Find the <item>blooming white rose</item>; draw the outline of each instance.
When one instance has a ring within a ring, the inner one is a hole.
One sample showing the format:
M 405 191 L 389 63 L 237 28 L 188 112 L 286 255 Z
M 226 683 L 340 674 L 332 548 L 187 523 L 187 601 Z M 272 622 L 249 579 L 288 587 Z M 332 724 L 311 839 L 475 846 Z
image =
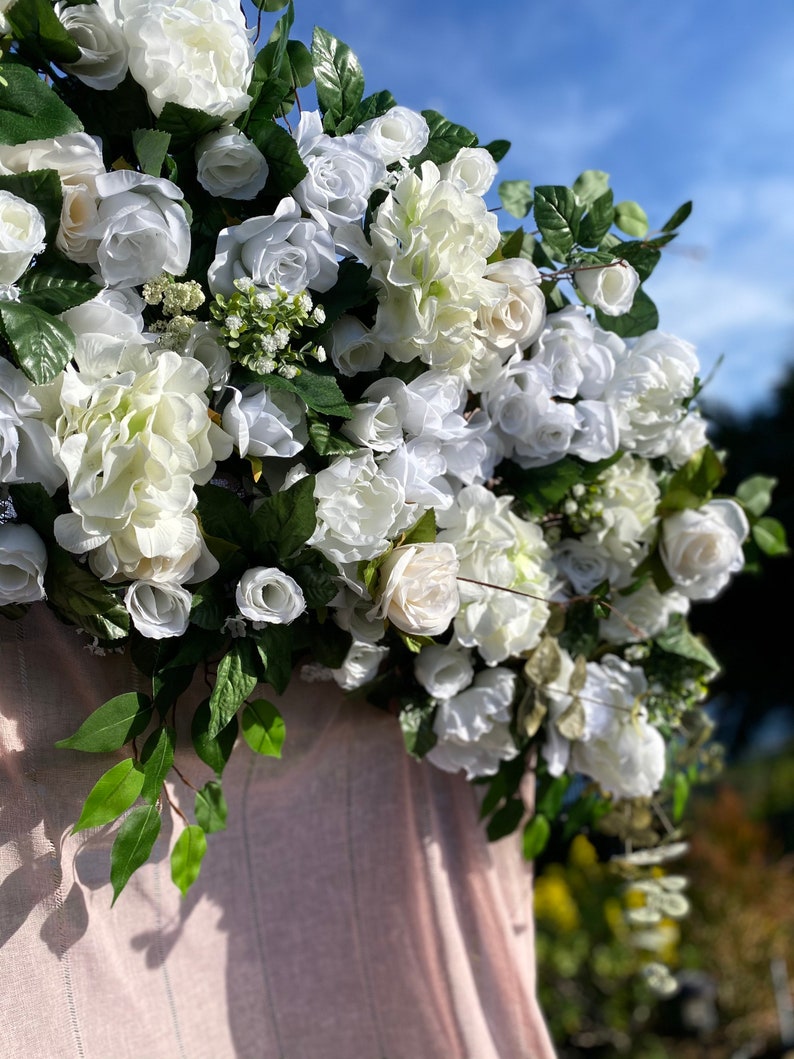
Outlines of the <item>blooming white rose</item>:
M 255 567 L 247 570 L 241 577 L 236 589 L 235 597 L 239 611 L 246 618 L 252 622 L 256 629 L 269 624 L 289 624 L 306 610 L 306 602 L 301 588 L 292 577 L 276 567 Z
M 690 409 L 684 418 L 680 420 L 672 432 L 669 447 L 665 455 L 672 465 L 677 468 L 684 466 L 694 455 L 708 444 L 707 429 L 709 428 L 697 409 Z
M 63 470 L 54 463 L 52 441 L 54 433 L 51 427 L 43 421 L 44 415 L 40 401 L 30 391 L 30 382 L 22 371 L 0 356 L 0 482 L 5 484 L 39 482 L 51 496 L 64 481 Z
M 45 249 L 45 225 L 43 216 L 35 206 L 23 199 L 7 191 L 0 190 L 0 284 L 13 284 L 25 272 L 34 256 Z
M 151 110 L 158 117 L 167 101 L 231 121 L 247 109 L 251 99 L 246 92 L 251 76 L 254 52 L 240 4 L 233 0 L 119 0 L 124 35 L 129 48 L 129 68 L 135 80 L 145 89 Z
M 498 667 L 478 673 L 471 686 L 457 695 L 440 703 L 434 722 L 437 743 L 426 756 L 427 760 L 445 771 L 455 772 L 465 768 L 467 779 L 494 774 L 503 760 L 509 760 L 517 756 L 518 751 L 510 733 L 510 724 L 515 687 L 515 674 L 509 669 Z
M 182 205 L 183 193 L 172 181 L 128 170 L 119 170 L 96 177 L 96 187 L 100 198 L 97 210 L 97 222 L 94 234 L 99 241 L 97 256 L 102 277 L 110 287 L 136 286 L 166 271 L 173 275 L 180 275 L 187 268 L 190 252 L 190 228 Z
M 618 260 L 601 268 L 588 267 L 577 269 L 574 276 L 576 287 L 590 303 L 607 315 L 618 316 L 627 313 L 631 308 L 635 295 L 640 283 L 639 277 L 633 266 L 622 260 Z
M 478 328 L 487 344 L 499 350 L 511 350 L 518 346 L 523 347 L 534 342 L 542 330 L 546 318 L 545 298 L 540 288 L 540 272 L 531 262 L 523 258 L 511 258 L 489 264 L 485 271 L 486 278 L 492 282 L 504 286 L 505 292 L 494 305 L 482 305 L 477 318 Z
M 188 629 L 192 597 L 190 592 L 181 585 L 176 583 L 145 581 L 135 581 L 125 591 L 124 604 L 137 631 L 147 638 L 158 639 L 182 635 Z
M 232 398 L 225 407 L 222 418 L 223 428 L 234 440 L 241 455 L 288 457 L 296 455 L 303 449 L 308 439 L 302 402 L 292 393 L 268 389 L 259 384 L 252 384 L 241 391 L 230 387 Z
M 192 328 L 185 347 L 184 355 L 194 358 L 204 365 L 208 373 L 212 388 L 216 391 L 223 389 L 230 373 L 231 365 L 231 358 L 226 347 L 220 342 L 220 333 L 217 327 L 211 323 L 199 322 Z
M 734 500 L 716 498 L 696 510 L 688 509 L 663 519 L 659 550 L 666 569 L 679 591 L 691 600 L 713 599 L 726 587 L 732 575 L 742 569 L 744 562 L 742 544 L 749 534 L 749 524 L 743 510 Z
M 497 165 L 489 151 L 483 148 L 465 147 L 460 149 L 454 158 L 440 166 L 442 178 L 458 184 L 467 191 L 483 197 L 489 189 L 498 171 Z
M 332 362 L 342 375 L 351 377 L 361 372 L 375 371 L 380 365 L 385 354 L 384 347 L 364 324 L 355 317 L 345 314 L 335 324 L 326 337 L 327 348 Z
M 347 691 L 354 690 L 366 684 L 376 676 L 381 662 L 389 653 L 388 647 L 378 645 L 368 642 L 361 642 L 354 640 L 341 667 L 331 670 L 334 679 L 339 687 Z
M 47 554 L 45 544 L 33 528 L 27 525 L 8 523 L 0 525 L 0 606 L 15 604 L 27 604 L 45 599 L 44 580 L 47 564 Z
M 208 271 L 208 282 L 212 292 L 231 296 L 235 291 L 234 280 L 249 278 L 257 287 L 272 290 L 280 286 L 291 294 L 299 293 L 308 287 L 320 292 L 328 291 L 335 283 L 338 269 L 333 238 L 313 220 L 302 217 L 300 206 L 292 197 L 285 197 L 278 205 L 273 215 L 251 218 L 237 225 L 221 230 L 218 237 L 215 257 Z
M 575 538 L 566 538 L 555 547 L 554 554 L 555 564 L 559 573 L 569 581 L 574 593 L 585 595 L 589 593 L 605 580 L 616 582 L 625 571 L 623 567 L 604 549 L 596 543 L 588 542 Z
M 680 592 L 672 590 L 660 594 L 653 581 L 647 581 L 636 590 L 625 596 L 618 595 L 612 598 L 616 610 L 611 612 L 608 619 L 599 621 L 600 632 L 604 639 L 613 643 L 626 643 L 655 637 L 665 630 L 674 614 L 686 615 L 690 606 L 690 600 Z
M 394 106 L 383 115 L 367 120 L 357 127 L 356 132 L 363 135 L 372 143 L 383 162 L 387 166 L 404 159 L 409 159 L 421 152 L 429 141 L 429 128 L 426 120 L 421 114 L 401 106 Z
M 225 126 L 202 137 L 196 145 L 197 180 L 213 196 L 241 200 L 252 200 L 265 186 L 269 173 L 269 167 L 264 157 L 254 143 L 239 130 L 232 126 Z
M 128 69 L 127 46 L 120 23 L 116 17 L 113 0 L 99 0 L 94 4 L 84 4 L 70 5 L 59 2 L 55 5 L 55 12 L 64 27 L 80 49 L 80 59 L 73 63 L 64 63 L 63 68 L 88 86 L 97 90 L 110 90 L 118 86 L 124 79 Z
M 373 616 L 387 619 L 401 631 L 414 636 L 434 636 L 443 633 L 457 613 L 459 606 L 459 597 L 456 580 L 459 564 L 454 547 L 447 543 L 421 543 L 401 546 L 392 550 L 379 569 L 380 577 Z
M 341 225 L 357 221 L 364 215 L 372 191 L 385 176 L 385 165 L 368 139 L 358 135 L 331 136 L 323 132 L 320 114 L 316 111 L 304 111 L 295 134 L 296 146 L 309 173 L 293 189 L 293 197 L 321 226 L 332 231 Z
M 351 417 L 343 424 L 342 433 L 350 439 L 377 452 L 390 452 L 403 442 L 403 431 L 397 407 L 385 396 L 378 402 L 370 401 L 353 405 Z
M 440 699 L 450 699 L 462 691 L 472 683 L 474 672 L 470 652 L 453 646 L 444 646 L 437 644 L 431 644 L 422 648 L 414 663 L 414 672 L 418 681 L 433 698 Z

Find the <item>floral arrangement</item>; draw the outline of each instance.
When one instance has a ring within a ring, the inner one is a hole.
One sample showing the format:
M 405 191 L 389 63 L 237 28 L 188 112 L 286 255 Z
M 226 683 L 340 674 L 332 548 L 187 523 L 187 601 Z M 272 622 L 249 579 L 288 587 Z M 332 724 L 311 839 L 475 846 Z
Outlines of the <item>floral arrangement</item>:
M 236 0 L 3 0 L 0 120 L 0 609 L 7 620 L 45 603 L 63 621 L 84 631 L 96 653 L 125 646 L 153 689 L 103 703 L 62 746 L 95 752 L 132 748 L 89 792 L 76 830 L 123 818 L 110 857 L 115 898 L 154 847 L 174 753 L 174 715 L 198 667 L 213 687 L 191 721 L 195 750 L 218 774 L 200 791 L 171 856 L 173 880 L 184 892 L 198 875 L 208 834 L 225 825 L 222 773 L 239 733 L 255 752 L 279 756 L 286 732 L 276 705 L 253 694 L 263 682 L 281 694 L 291 679 L 328 680 L 396 713 L 410 754 L 485 785 L 482 809 L 492 839 L 522 826 L 527 857 L 542 851 L 556 816 L 574 830 L 593 821 L 636 846 L 656 847 L 676 831 L 688 785 L 708 759 L 701 702 L 718 663 L 686 626 L 691 601 L 716 598 L 753 550 L 785 551 L 781 527 L 764 515 L 773 482 L 753 477 L 734 498 L 718 494 L 723 468 L 697 407 L 698 362 L 692 345 L 663 331 L 644 283 L 691 209 L 687 203 L 653 231 L 637 203 L 614 200 L 606 173 L 587 170 L 569 187 L 496 180 L 506 141 L 480 145 L 475 134 L 434 112 L 401 108 L 387 90 L 366 95 L 361 68 L 348 46 L 318 27 L 309 46 L 291 38 L 293 1 L 259 0 L 257 26 L 249 28 Z M 530 764 L 538 770 L 537 808 L 528 818 L 520 788 Z M 654 849 L 624 859 L 633 873 L 665 856 Z

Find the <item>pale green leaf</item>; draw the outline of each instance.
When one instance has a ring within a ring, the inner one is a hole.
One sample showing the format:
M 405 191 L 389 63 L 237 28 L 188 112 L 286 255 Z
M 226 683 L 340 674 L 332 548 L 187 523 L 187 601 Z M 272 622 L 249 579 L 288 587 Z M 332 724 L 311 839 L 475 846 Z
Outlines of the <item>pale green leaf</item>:
M 71 736 L 56 743 L 56 747 L 91 752 L 111 752 L 118 749 L 145 730 L 152 716 L 153 708 L 150 699 L 142 693 L 133 692 L 113 697 L 89 715 L 77 731 Z
M 648 219 L 646 213 L 636 202 L 625 200 L 615 205 L 615 225 L 622 231 L 634 238 L 643 238 L 647 233 L 649 228 Z
M 225 830 L 228 813 L 228 808 L 219 780 L 210 780 L 196 793 L 194 809 L 197 821 L 202 830 L 207 834 Z
M 113 905 L 116 901 L 132 874 L 148 860 L 161 828 L 161 816 L 154 805 L 145 805 L 132 809 L 122 822 L 111 849 L 110 860 L 110 879 L 113 889 Z
M 280 758 L 285 737 L 285 725 L 279 710 L 270 702 L 263 699 L 252 701 L 244 710 L 242 716 L 242 729 L 245 740 L 254 752 L 266 756 Z
M 76 833 L 87 828 L 100 826 L 111 822 L 132 806 L 140 794 L 144 781 L 144 773 L 133 759 L 128 758 L 118 763 L 106 772 L 95 785 L 87 797 L 80 816 L 71 833 Z
M 188 825 L 183 831 L 176 842 L 171 855 L 171 872 L 172 880 L 184 896 L 199 875 L 203 858 L 206 852 L 207 844 L 205 833 L 199 825 Z

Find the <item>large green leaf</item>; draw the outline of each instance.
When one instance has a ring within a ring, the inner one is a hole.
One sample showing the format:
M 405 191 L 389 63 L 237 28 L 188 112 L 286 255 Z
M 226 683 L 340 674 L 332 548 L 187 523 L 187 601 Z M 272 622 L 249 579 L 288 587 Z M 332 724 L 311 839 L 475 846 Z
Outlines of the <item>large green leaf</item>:
M 50 605 L 71 623 L 102 640 L 123 640 L 129 634 L 130 622 L 128 613 L 119 599 L 108 587 L 85 568 L 76 564 L 63 549 L 53 547 L 48 550 L 48 566 L 45 575 L 45 588 Z
M 635 293 L 632 306 L 628 313 L 617 316 L 610 316 L 597 309 L 596 314 L 597 321 L 603 329 L 613 332 L 624 338 L 638 337 L 645 333 L 658 327 L 659 319 L 658 311 L 654 303 L 641 287 Z
M 773 491 L 779 482 L 776 478 L 759 475 L 755 475 L 743 481 L 736 489 L 736 496 L 750 514 L 759 517 L 764 514 L 771 504 Z
M 148 860 L 161 829 L 161 816 L 154 804 L 134 808 L 125 818 L 120 827 L 112 847 L 110 857 L 110 880 L 113 887 L 113 905 L 134 872 Z
M 308 173 L 294 140 L 284 128 L 276 124 L 269 115 L 264 121 L 255 115 L 249 123 L 245 132 L 265 157 L 269 167 L 269 175 L 265 190 L 269 194 L 280 197 L 287 196 Z
M 14 37 L 22 51 L 27 52 L 36 57 L 46 59 L 58 64 L 65 63 L 76 63 L 80 58 L 82 52 L 56 15 L 51 2 L 47 0 L 15 0 L 10 6 L 5 8 L 5 16 L 10 25 Z
M 214 737 L 208 736 L 208 730 L 211 720 L 211 713 L 209 705 L 209 699 L 205 699 L 196 710 L 191 724 L 191 736 L 194 748 L 199 758 L 220 776 L 231 755 L 239 729 L 237 718 L 233 716 L 227 726 Z
M 548 842 L 551 830 L 549 822 L 544 815 L 537 812 L 527 824 L 523 833 L 523 853 L 526 860 L 533 860 L 544 850 Z
M 209 115 L 203 111 L 188 108 L 173 102 L 167 102 L 157 120 L 157 131 L 170 134 L 170 143 L 172 150 L 179 151 L 191 147 L 204 135 L 219 128 L 223 123 L 222 117 Z
M 231 542 L 242 548 L 247 548 L 251 542 L 251 531 L 250 518 L 247 507 L 239 497 L 228 489 L 210 484 L 196 487 L 198 502 L 196 511 L 202 530 L 205 536 Z
M 577 242 L 579 225 L 584 209 L 571 189 L 564 186 L 543 185 L 535 188 L 534 199 L 534 215 L 537 226 L 545 242 L 563 259 Z
M 478 137 L 470 130 L 463 126 L 451 122 L 435 110 L 426 110 L 421 112 L 428 124 L 430 135 L 427 145 L 423 151 L 411 161 L 416 167 L 426 160 L 430 160 L 439 165 L 449 161 L 456 156 L 461 148 L 476 146 Z
M 143 732 L 151 720 L 153 709 L 151 701 L 146 695 L 136 692 L 130 692 L 112 698 L 90 714 L 73 735 L 56 743 L 56 747 L 91 752 L 111 752 L 121 748 L 125 744 Z
M 133 144 L 142 172 L 159 179 L 170 146 L 171 136 L 168 132 L 150 129 L 139 129 L 132 132 Z
M 586 170 L 578 176 L 573 185 L 572 189 L 580 203 L 585 206 L 591 208 L 596 201 L 604 196 L 609 191 L 609 174 L 599 170 Z
M 90 279 L 91 269 L 70 262 L 59 254 L 48 253 L 36 262 L 35 266 L 24 274 L 19 283 L 22 302 L 54 316 L 94 298 L 100 288 Z
M 251 520 L 255 533 L 255 546 L 261 547 L 273 546 L 280 557 L 286 558 L 297 552 L 313 533 L 316 527 L 316 512 L 314 496 L 315 477 L 310 475 L 301 479 L 288 488 L 262 501 Z
M 318 26 L 314 29 L 311 52 L 315 75 L 317 97 L 326 130 L 333 131 L 344 119 L 355 115 L 363 97 L 364 79 L 359 62 L 350 48 L 327 31 Z
M 209 702 L 211 716 L 207 731 L 210 737 L 215 737 L 225 728 L 257 683 L 256 647 L 250 639 L 242 638 L 233 642 L 229 650 L 219 663 L 215 684 Z
M 228 808 L 220 782 L 216 779 L 207 782 L 201 789 L 196 792 L 194 808 L 197 822 L 204 832 L 208 834 L 225 830 L 228 813 Z
M 203 858 L 206 852 L 207 845 L 205 833 L 199 825 L 189 825 L 183 831 L 176 842 L 171 855 L 171 871 L 172 879 L 184 896 L 199 875 Z
M 111 767 L 95 785 L 87 797 L 80 816 L 73 829 L 73 834 L 90 827 L 102 826 L 114 820 L 134 804 L 140 793 L 144 782 L 144 772 L 133 759 L 128 758 Z
M 62 102 L 52 88 L 36 75 L 35 71 L 25 66 L 4 60 L 2 66 L 2 75 L 6 83 L 0 92 L 0 144 L 20 144 L 32 139 L 45 139 L 83 131 L 83 126 L 76 114 Z
M 143 768 L 145 777 L 141 795 L 143 799 L 151 804 L 155 804 L 161 793 L 163 783 L 173 764 L 176 741 L 176 730 L 169 726 L 163 726 L 152 733 L 145 743 L 141 753 L 141 764 Z
M 0 302 L 0 327 L 18 365 L 35 384 L 46 383 L 59 374 L 70 361 L 75 349 L 75 338 L 70 328 L 64 323 L 33 305 L 16 302 Z
M 252 636 L 257 652 L 263 679 L 272 686 L 277 693 L 282 694 L 286 689 L 291 679 L 293 634 L 291 626 L 271 624 L 253 632 Z
M 63 198 L 61 183 L 58 173 L 53 169 L 43 169 L 27 172 L 0 175 L 0 190 L 7 191 L 34 205 L 43 216 L 46 228 L 45 241 L 48 248 L 53 245 L 57 236 L 60 224 Z M 99 291 L 95 284 L 94 293 Z
M 273 703 L 263 699 L 258 699 L 250 703 L 242 713 L 242 729 L 244 738 L 253 751 L 261 755 L 280 758 L 285 737 L 285 726 L 282 716 Z
M 525 217 L 529 212 L 532 206 L 533 196 L 530 182 L 526 180 L 510 180 L 501 182 L 498 187 L 498 192 L 502 205 L 507 212 L 520 219 Z

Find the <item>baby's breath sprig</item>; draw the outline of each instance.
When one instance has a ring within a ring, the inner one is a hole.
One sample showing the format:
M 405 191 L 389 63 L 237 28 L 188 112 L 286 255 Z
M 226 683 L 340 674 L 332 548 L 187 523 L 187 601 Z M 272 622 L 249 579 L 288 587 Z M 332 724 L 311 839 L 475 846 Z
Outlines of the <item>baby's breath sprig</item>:
M 257 288 L 250 279 L 235 279 L 236 292 L 227 298 L 218 293 L 210 307 L 210 314 L 219 326 L 223 342 L 234 360 L 260 375 L 278 374 L 286 378 L 295 378 L 310 357 L 321 364 L 326 358 L 324 347 L 309 342 L 297 346 L 302 327 L 322 325 L 326 317 L 322 306 L 314 306 L 308 291 L 292 294 L 280 287 L 267 291 Z

